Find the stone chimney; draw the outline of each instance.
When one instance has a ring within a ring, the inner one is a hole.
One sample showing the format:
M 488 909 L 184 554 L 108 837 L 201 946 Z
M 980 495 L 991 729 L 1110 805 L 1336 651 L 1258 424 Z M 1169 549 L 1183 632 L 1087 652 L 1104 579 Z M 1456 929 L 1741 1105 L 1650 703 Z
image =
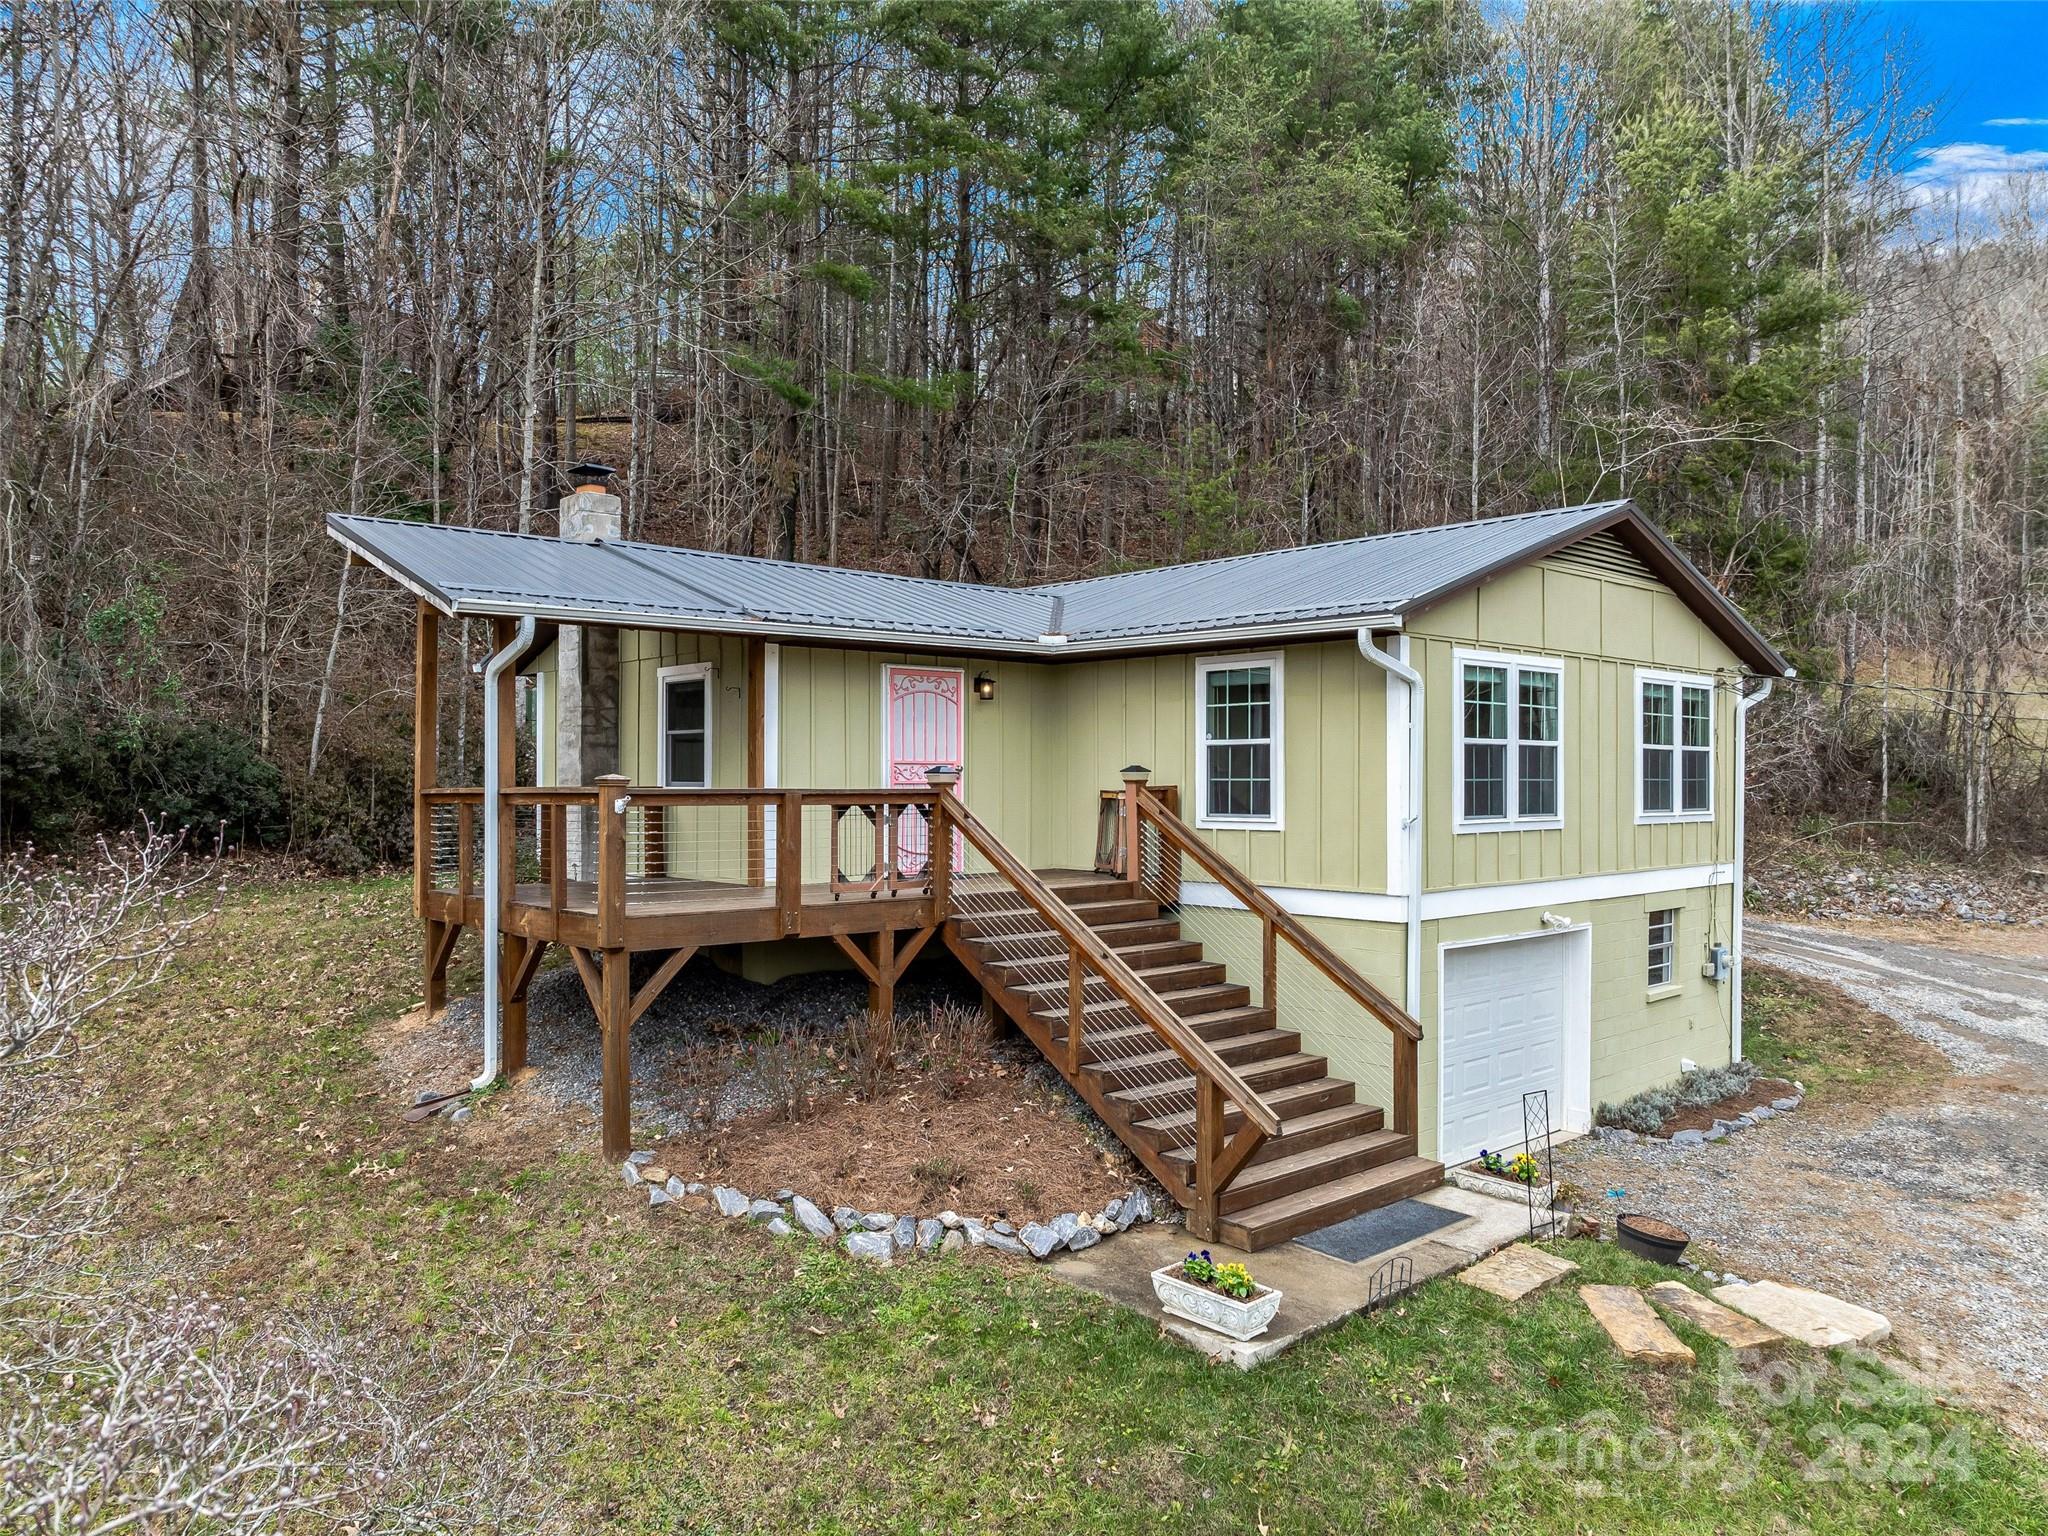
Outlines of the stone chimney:
M 573 466 L 571 473 L 576 488 L 560 501 L 558 520 L 560 537 L 567 542 L 588 543 L 619 540 L 622 536 L 622 502 L 607 487 L 614 470 L 610 466 L 587 462 Z
M 591 784 L 602 775 L 619 771 L 618 698 L 620 679 L 618 636 L 616 629 L 563 625 L 560 631 L 558 657 L 557 779 L 569 785 Z M 559 503 L 559 532 L 563 541 L 588 543 L 617 540 L 622 536 L 621 500 L 607 489 L 612 469 L 602 464 L 580 463 L 571 470 L 576 489 Z M 578 836 L 571 835 L 572 878 L 590 878 L 594 850 L 581 849 Z

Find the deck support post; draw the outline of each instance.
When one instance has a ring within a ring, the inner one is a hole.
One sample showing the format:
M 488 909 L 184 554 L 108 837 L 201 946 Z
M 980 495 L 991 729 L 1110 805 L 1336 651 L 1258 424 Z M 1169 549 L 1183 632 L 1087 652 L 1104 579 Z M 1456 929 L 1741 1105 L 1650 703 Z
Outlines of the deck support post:
M 869 1011 L 889 1029 L 895 1013 L 895 985 L 898 973 L 896 957 L 895 929 L 886 926 L 875 935 L 875 975 L 870 986 Z
M 432 888 L 433 838 L 432 815 L 423 793 L 437 786 L 438 766 L 439 675 L 438 670 L 439 613 L 423 599 L 417 603 L 415 625 L 415 691 L 413 767 L 414 909 L 422 924 L 424 1001 L 429 1014 L 439 1012 L 446 1004 L 446 955 L 441 922 L 426 915 L 426 903 Z
M 507 1079 L 524 1070 L 527 1063 L 527 986 L 532 976 L 528 961 L 539 942 L 508 932 L 501 935 L 500 976 L 500 1051 L 501 1071 Z
M 603 953 L 600 977 L 602 1052 L 601 1116 L 603 1153 L 608 1162 L 620 1163 L 632 1152 L 630 1105 L 631 1081 L 629 1046 L 631 1023 L 629 951 L 617 949 Z

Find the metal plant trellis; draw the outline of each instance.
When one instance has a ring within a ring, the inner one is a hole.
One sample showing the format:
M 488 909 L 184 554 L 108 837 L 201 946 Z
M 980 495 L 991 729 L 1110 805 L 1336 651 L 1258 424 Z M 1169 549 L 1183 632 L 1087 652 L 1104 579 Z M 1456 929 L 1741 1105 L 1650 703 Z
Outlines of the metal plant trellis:
M 1522 1098 L 1524 1126 L 1524 1150 L 1535 1157 L 1540 1140 L 1543 1184 L 1552 1190 L 1552 1202 L 1542 1206 L 1542 1232 L 1538 1231 L 1538 1204 L 1535 1197 L 1536 1185 L 1532 1182 L 1525 1186 L 1530 1237 L 1552 1238 L 1558 1234 L 1558 1220 L 1555 1210 L 1555 1177 L 1548 1089 L 1527 1091 Z

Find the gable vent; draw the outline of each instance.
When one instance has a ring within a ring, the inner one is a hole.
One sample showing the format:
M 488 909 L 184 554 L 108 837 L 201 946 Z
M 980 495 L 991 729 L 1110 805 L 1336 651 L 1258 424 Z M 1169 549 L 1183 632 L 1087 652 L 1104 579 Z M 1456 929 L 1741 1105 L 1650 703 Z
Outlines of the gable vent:
M 1646 563 L 1613 532 L 1601 532 L 1549 556 L 1548 563 L 1559 568 L 1601 577 L 1622 577 L 1654 583 L 1659 579 Z

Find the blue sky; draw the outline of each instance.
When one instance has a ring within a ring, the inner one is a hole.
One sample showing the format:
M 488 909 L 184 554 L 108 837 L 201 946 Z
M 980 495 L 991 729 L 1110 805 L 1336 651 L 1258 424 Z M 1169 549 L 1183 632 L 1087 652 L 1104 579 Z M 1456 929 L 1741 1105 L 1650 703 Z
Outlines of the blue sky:
M 1879 30 L 1905 35 L 1915 46 L 1921 90 L 1940 105 L 1925 140 L 1902 156 L 1898 168 L 1915 179 L 1939 186 L 1985 184 L 2007 170 L 2048 169 L 2048 35 L 2048 0 L 1881 0 L 1870 9 Z

